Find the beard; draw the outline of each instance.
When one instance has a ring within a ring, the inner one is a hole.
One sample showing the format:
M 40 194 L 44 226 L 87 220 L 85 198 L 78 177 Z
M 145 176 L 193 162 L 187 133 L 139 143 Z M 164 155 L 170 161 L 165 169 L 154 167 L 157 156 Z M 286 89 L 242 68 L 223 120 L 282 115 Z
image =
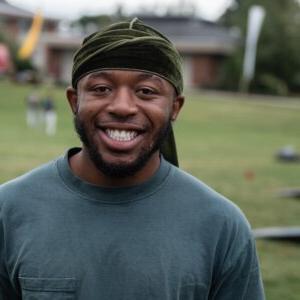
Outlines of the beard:
M 142 148 L 137 158 L 133 162 L 129 163 L 112 163 L 104 160 L 101 154 L 101 149 L 98 149 L 84 123 L 77 114 L 74 117 L 74 126 L 77 133 L 81 141 L 86 148 L 90 159 L 93 163 L 97 169 L 105 175 L 111 177 L 119 178 L 123 178 L 132 176 L 142 169 L 146 164 L 154 153 L 159 150 L 164 141 L 168 134 L 171 128 L 171 120 L 169 119 L 160 129 L 156 135 L 152 144 L 147 148 Z

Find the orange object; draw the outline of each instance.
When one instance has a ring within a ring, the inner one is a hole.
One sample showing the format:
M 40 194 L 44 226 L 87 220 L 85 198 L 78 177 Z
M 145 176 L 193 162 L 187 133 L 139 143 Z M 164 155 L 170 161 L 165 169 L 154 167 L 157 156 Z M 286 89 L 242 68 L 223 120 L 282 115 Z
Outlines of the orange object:
M 255 179 L 255 173 L 251 170 L 246 170 L 244 173 L 244 177 L 247 181 L 251 181 Z
M 18 53 L 19 58 L 24 59 L 26 59 L 30 57 L 35 49 L 42 29 L 43 19 L 42 13 L 39 10 L 34 17 L 32 23 L 32 24 Z

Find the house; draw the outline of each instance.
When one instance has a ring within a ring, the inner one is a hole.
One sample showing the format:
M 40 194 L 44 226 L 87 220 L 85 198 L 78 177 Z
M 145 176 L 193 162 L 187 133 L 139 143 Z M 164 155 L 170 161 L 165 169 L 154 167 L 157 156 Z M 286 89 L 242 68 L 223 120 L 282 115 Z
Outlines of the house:
M 5 30 L 6 34 L 15 38 L 20 41 L 22 40 L 28 31 L 31 25 L 34 14 L 30 12 L 15 6 L 11 4 L 5 0 L 0 0 L 0 27 Z M 47 18 L 44 20 L 43 31 L 46 32 L 53 32 L 57 31 L 58 25 L 58 20 L 56 19 Z
M 212 88 L 216 86 L 221 65 L 224 59 L 232 54 L 237 45 L 238 37 L 229 30 L 216 24 L 192 17 L 176 16 L 166 16 L 162 17 L 154 16 L 138 16 L 141 20 L 165 34 L 175 45 L 179 51 L 183 59 L 183 70 L 185 85 L 189 87 L 195 87 Z M 80 44 L 83 36 L 71 36 L 59 37 L 52 36 L 45 40 L 47 52 L 48 66 L 48 73 L 58 80 L 64 82 L 70 82 L 70 77 L 72 65 L 71 57 L 75 50 Z
M 186 16 L 165 16 L 163 17 L 143 16 L 138 17 L 151 26 L 158 29 L 167 36 L 173 42 L 183 58 L 183 70 L 185 85 L 191 87 L 197 87 L 212 88 L 216 85 L 220 68 L 222 62 L 227 56 L 231 55 L 237 46 L 238 38 L 233 32 L 228 29 L 211 22 L 205 21 L 198 18 Z
M 0 25 L 2 29 L 5 29 L 6 34 L 17 38 L 21 36 L 26 33 L 26 32 L 30 26 L 31 21 L 32 17 L 32 13 L 26 11 L 16 7 L 10 4 L 6 1 L 4 0 L 0 0 Z
M 189 87 L 201 87 L 210 88 L 215 87 L 218 79 L 219 70 L 223 60 L 233 52 L 236 46 L 238 39 L 229 29 L 222 27 L 214 23 L 208 22 L 195 17 L 185 16 L 154 16 L 142 15 L 138 17 L 146 23 L 162 32 L 171 39 L 181 54 L 183 59 L 183 70 L 185 85 Z M 39 44 L 33 56 L 33 62 L 45 77 L 52 78 L 57 82 L 70 83 L 72 64 L 72 58 L 75 51 L 79 46 L 83 38 L 81 34 L 75 34 L 71 31 L 63 33 L 58 31 L 59 24 L 58 20 L 50 19 L 46 18 L 44 22 L 43 31 L 40 37 Z M 21 39 L 29 29 L 32 20 L 33 14 L 8 4 L 6 0 L 0 0 L 0 24 L 5 24 L 7 30 Z
M 0 0 L 0 26 L 1 30 L 6 36 L 11 38 L 19 45 L 21 45 L 26 35 L 30 29 L 33 19 L 34 13 L 28 11 L 20 8 L 11 4 L 5 0 Z M 38 68 L 38 69 L 47 70 L 46 66 L 45 68 L 46 62 L 45 55 L 40 54 L 45 52 L 47 52 L 47 48 L 43 47 L 45 44 L 41 44 L 41 40 L 50 35 L 58 35 L 59 19 L 50 18 L 46 17 L 47 18 L 43 18 L 43 25 L 40 39 L 32 58 L 34 63 Z M 45 72 L 45 75 L 48 75 L 48 72 Z

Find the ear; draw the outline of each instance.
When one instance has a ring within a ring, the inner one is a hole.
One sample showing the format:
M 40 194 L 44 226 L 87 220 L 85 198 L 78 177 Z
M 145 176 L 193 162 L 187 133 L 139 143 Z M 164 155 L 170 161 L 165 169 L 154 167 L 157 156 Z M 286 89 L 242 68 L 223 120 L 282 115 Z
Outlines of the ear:
M 74 114 L 76 114 L 78 109 L 78 97 L 77 90 L 72 87 L 68 87 L 66 90 L 66 96 L 68 100 L 70 106 L 73 113 Z
M 184 96 L 180 96 L 182 95 L 178 96 L 175 96 L 175 98 L 173 104 L 173 110 L 171 118 L 172 121 L 175 121 L 176 120 L 179 113 L 183 105 L 185 100 Z

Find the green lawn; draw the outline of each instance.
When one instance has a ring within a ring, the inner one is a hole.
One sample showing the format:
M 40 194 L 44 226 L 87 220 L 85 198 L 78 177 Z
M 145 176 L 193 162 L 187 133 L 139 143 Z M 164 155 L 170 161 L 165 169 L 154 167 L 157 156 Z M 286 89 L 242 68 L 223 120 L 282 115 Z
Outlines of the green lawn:
M 300 164 L 284 164 L 275 160 L 274 155 L 279 148 L 286 145 L 293 145 L 300 153 L 300 101 L 268 99 L 252 99 L 235 96 L 203 95 L 194 93 L 187 95 L 186 104 L 175 127 L 181 167 L 207 183 L 239 205 L 245 213 L 253 227 L 270 226 L 300 225 L 300 202 L 292 199 L 280 199 L 277 192 L 284 187 L 300 187 Z M 41 128 L 33 130 L 26 127 L 24 99 L 32 87 L 26 86 L 18 86 L 5 82 L 0 82 L 0 121 L 1 129 L 0 144 L 0 183 L 15 177 L 36 166 L 63 153 L 69 146 L 80 145 L 73 131 L 72 118 L 62 89 L 56 89 L 54 94 L 59 117 L 58 122 L 58 134 L 54 137 L 47 137 Z M 259 241 L 257 245 L 261 262 L 267 298 L 273 300 L 298 300 L 300 296 L 300 245 L 262 241 Z M 246 174 L 252 174 L 248 180 Z

